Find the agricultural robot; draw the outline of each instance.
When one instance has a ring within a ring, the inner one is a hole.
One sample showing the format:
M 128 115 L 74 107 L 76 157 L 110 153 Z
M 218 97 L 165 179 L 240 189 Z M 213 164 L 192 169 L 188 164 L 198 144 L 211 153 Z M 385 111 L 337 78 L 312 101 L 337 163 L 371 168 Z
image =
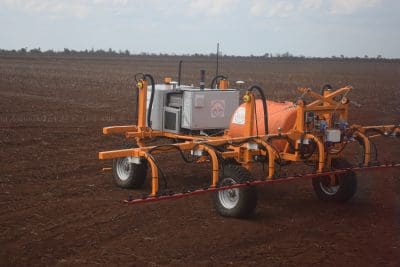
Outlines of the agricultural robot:
M 245 90 L 231 89 L 227 78 L 220 75 L 215 76 L 208 89 L 205 85 L 205 72 L 201 70 L 199 87 L 181 85 L 180 74 L 177 83 L 166 77 L 164 84 L 156 84 L 151 75 L 138 73 L 135 77 L 137 94 L 137 125 L 103 127 L 103 135 L 122 134 L 128 139 L 134 141 L 135 145 L 125 149 L 99 152 L 99 160 L 113 159 L 112 172 L 115 182 L 119 187 L 137 189 L 143 186 L 149 169 L 151 180 L 151 192 L 147 195 L 136 197 L 129 197 L 125 202 L 129 204 L 136 204 L 178 198 L 210 192 L 217 212 L 222 216 L 235 217 L 246 217 L 254 213 L 257 202 L 257 185 L 282 182 L 301 179 L 311 179 L 316 196 L 323 201 L 345 202 L 352 198 L 357 188 L 356 172 L 363 170 L 385 168 L 398 168 L 400 164 L 393 162 L 378 163 L 371 140 L 375 136 L 400 137 L 400 125 L 362 126 L 348 124 L 349 93 L 353 88 L 349 86 L 334 90 L 330 85 L 325 85 L 319 93 L 307 88 L 299 88 L 300 97 L 294 102 L 275 102 L 266 100 L 263 89 L 256 85 L 252 86 Z M 190 188 L 175 193 L 162 186 L 161 181 L 165 175 L 155 157 L 157 154 L 176 151 L 186 162 L 211 165 L 212 175 L 209 185 L 202 188 Z M 343 150 L 350 143 L 356 143 L 361 150 L 362 161 L 353 166 L 344 158 Z M 289 176 L 282 173 L 282 168 L 293 162 L 313 166 L 313 171 Z M 267 167 L 262 179 L 255 179 L 250 171 L 258 164 L 265 164 Z M 169 143 L 150 146 L 145 143 L 156 138 L 168 139 Z

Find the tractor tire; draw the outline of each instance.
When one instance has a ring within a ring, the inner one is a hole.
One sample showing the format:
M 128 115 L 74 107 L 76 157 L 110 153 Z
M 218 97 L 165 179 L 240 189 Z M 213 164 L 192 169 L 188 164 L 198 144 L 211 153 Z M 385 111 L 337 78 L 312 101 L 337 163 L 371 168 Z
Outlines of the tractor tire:
M 212 195 L 214 206 L 218 213 L 222 216 L 227 217 L 246 218 L 254 213 L 257 203 L 257 189 L 253 186 L 247 186 L 245 187 L 230 189 L 214 192 Z M 218 186 L 226 186 L 253 180 L 251 173 L 246 169 L 239 165 L 227 164 L 222 171 L 221 169 Z
M 130 163 L 129 157 L 123 157 L 119 158 L 113 159 L 113 169 L 112 167 L 113 173 L 114 181 L 118 187 L 122 188 L 133 189 L 138 189 L 142 187 L 146 179 L 147 173 L 148 165 L 147 161 L 143 161 L 139 164 Z M 136 148 L 136 145 L 130 145 L 129 148 Z
M 321 176 L 313 178 L 312 182 L 315 193 L 318 198 L 323 201 L 346 202 L 352 198 L 356 192 L 357 188 L 357 178 L 355 173 L 349 170 L 348 172 L 335 175 L 336 184 L 331 185 L 331 176 Z M 332 160 L 332 168 L 335 169 L 347 168 L 351 166 L 346 160 L 341 158 L 337 158 Z

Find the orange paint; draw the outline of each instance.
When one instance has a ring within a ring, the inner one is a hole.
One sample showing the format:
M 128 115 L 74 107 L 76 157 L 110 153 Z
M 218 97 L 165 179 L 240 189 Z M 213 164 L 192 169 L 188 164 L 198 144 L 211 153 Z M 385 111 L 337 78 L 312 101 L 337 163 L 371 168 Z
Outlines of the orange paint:
M 269 134 L 277 134 L 280 127 L 282 133 L 287 133 L 292 129 L 296 121 L 296 109 L 292 102 L 281 102 L 267 101 L 268 115 L 268 126 Z M 252 130 L 248 132 L 245 131 L 246 126 L 245 119 L 248 115 L 245 110 L 245 104 L 242 105 L 237 109 L 232 117 L 229 129 L 229 133 L 231 137 L 238 137 L 251 136 L 260 135 L 265 135 L 265 130 L 262 100 L 259 99 L 255 101 L 256 105 L 256 116 L 253 114 L 253 123 Z M 274 144 L 282 151 L 284 147 L 285 141 L 275 141 Z

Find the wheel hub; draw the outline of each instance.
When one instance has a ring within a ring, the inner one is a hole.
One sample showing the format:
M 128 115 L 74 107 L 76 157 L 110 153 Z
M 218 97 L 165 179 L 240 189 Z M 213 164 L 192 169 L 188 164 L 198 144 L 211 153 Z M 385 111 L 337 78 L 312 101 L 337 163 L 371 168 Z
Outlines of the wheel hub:
M 239 201 L 239 189 L 237 188 L 232 188 L 234 189 L 230 189 L 219 191 L 218 193 L 218 197 L 221 204 L 227 209 L 231 209 L 235 207 L 238 203 Z M 223 182 L 223 185 L 231 185 L 236 184 L 235 180 L 231 178 L 225 178 Z
M 118 159 L 116 169 L 119 179 L 123 181 L 128 180 L 131 174 L 131 163 L 130 163 L 128 158 L 126 157 L 124 158 L 122 158 Z
M 320 183 L 320 187 L 323 192 L 328 195 L 335 195 L 339 190 L 340 186 L 338 182 L 337 181 L 337 176 L 336 179 L 332 179 L 337 182 L 336 183 L 332 183 L 332 181 L 331 177 L 327 176 L 325 179 L 321 179 Z

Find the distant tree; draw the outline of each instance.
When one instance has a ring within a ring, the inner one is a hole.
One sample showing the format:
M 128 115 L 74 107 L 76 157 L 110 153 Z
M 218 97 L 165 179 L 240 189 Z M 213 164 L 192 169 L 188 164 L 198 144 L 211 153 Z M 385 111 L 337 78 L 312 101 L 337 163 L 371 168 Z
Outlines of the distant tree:
M 290 52 L 286 52 L 282 54 L 281 57 L 288 58 L 292 58 L 293 56 Z
M 369 58 L 368 55 L 365 55 L 364 58 L 367 59 Z
M 107 52 L 109 55 L 113 55 L 117 54 L 116 51 L 111 48 L 109 48 Z
M 39 48 L 34 48 L 29 51 L 29 53 L 34 54 L 40 54 L 41 52 L 40 46 Z
M 63 53 L 66 54 L 70 54 L 70 50 L 68 48 L 64 48 L 64 49 Z
M 378 59 L 382 59 L 383 58 L 382 55 L 378 55 L 377 58 Z
M 22 53 L 23 54 L 27 53 L 27 48 L 22 48 L 18 50 L 18 53 Z

